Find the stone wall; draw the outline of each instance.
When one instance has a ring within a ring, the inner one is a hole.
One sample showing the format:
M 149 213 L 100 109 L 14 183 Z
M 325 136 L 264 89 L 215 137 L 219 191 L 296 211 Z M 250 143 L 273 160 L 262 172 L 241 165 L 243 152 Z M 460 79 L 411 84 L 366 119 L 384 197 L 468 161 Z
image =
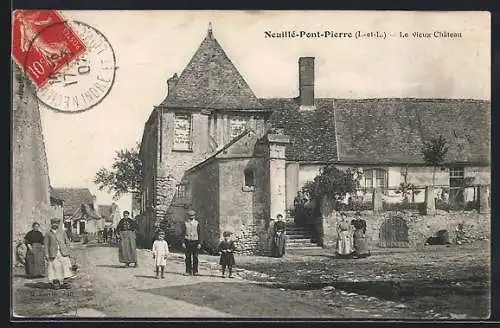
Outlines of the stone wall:
M 248 254 L 262 254 L 267 252 L 267 226 L 269 219 L 269 195 L 265 170 L 266 170 L 266 160 L 262 158 L 250 158 L 246 159 L 235 159 L 219 161 L 220 183 L 220 236 L 224 230 L 232 231 L 235 240 L 237 249 L 239 253 Z M 251 168 L 254 172 L 254 176 L 255 186 L 253 190 L 244 188 L 244 170 Z
M 23 74 L 17 66 L 13 64 L 14 69 L 13 76 L 13 100 L 12 127 L 13 131 L 12 140 L 12 213 L 13 253 L 15 249 L 15 245 L 24 238 L 24 234 L 31 230 L 32 223 L 36 221 L 40 223 L 42 232 L 46 232 L 49 227 L 50 219 L 54 214 L 50 205 L 49 188 L 49 174 L 40 115 L 34 87 L 27 77 Z
M 299 190 L 299 162 L 287 162 L 286 165 L 286 202 L 287 210 L 294 210 L 294 200 Z
M 362 218 L 366 220 L 367 224 L 367 229 L 366 233 L 370 241 L 371 248 L 375 248 L 380 246 L 380 228 L 385 221 L 393 217 L 398 216 L 402 218 L 408 227 L 408 235 L 409 247 L 414 248 L 422 247 L 426 242 L 429 237 L 436 237 L 437 232 L 441 230 L 448 230 L 451 244 L 457 242 L 455 230 L 459 224 L 463 225 L 465 234 L 464 239 L 467 241 L 473 241 L 486 239 L 490 239 L 491 229 L 491 218 L 489 214 L 480 214 L 475 211 L 465 212 L 457 212 L 451 213 L 439 212 L 435 215 L 422 215 L 410 213 L 391 212 L 387 212 L 376 214 L 370 211 L 361 212 Z M 333 212 L 330 216 L 326 217 L 324 226 L 328 226 L 331 229 L 335 229 L 337 223 L 339 212 Z M 327 247 L 334 245 L 337 238 L 336 233 L 329 231 Z M 346 212 L 350 220 L 354 217 L 354 212 Z
M 210 250 L 214 249 L 218 246 L 218 242 L 220 238 L 219 221 L 219 169 L 216 161 L 211 161 L 209 164 L 202 166 L 186 175 L 186 177 L 189 182 L 189 196 L 187 201 L 192 209 L 196 211 L 197 215 L 197 219 L 201 225 L 201 234 L 200 239 L 205 249 Z M 184 221 L 185 215 L 185 210 L 183 215 L 178 217 L 178 224 Z
M 154 231 L 155 213 L 154 209 L 156 188 L 155 183 L 155 177 L 157 174 L 158 144 L 158 134 L 159 130 L 158 117 L 158 110 L 154 110 L 145 125 L 141 146 L 140 156 L 141 156 L 143 179 L 141 189 L 141 196 L 142 200 L 141 209 L 142 211 L 140 219 L 138 222 L 140 233 L 141 234 L 140 238 L 141 247 L 149 248 L 153 241 L 154 235 Z

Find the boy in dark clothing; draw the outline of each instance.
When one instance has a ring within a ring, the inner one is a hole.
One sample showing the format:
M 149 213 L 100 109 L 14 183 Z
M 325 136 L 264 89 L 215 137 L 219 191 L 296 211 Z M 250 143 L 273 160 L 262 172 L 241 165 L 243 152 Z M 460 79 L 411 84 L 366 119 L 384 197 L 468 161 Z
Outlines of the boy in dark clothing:
M 232 278 L 232 268 L 235 264 L 234 254 L 235 248 L 234 242 L 230 238 L 231 233 L 227 231 L 222 234 L 224 238 L 219 245 L 220 254 L 221 254 L 219 263 L 222 267 L 222 277 L 225 278 L 225 271 L 227 266 L 229 276 L 227 277 Z

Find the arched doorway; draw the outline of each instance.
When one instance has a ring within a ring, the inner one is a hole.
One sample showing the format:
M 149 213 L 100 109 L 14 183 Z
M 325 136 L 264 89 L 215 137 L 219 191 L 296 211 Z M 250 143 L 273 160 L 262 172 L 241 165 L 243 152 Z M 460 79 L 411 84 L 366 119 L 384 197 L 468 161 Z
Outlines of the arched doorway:
M 404 219 L 400 217 L 393 217 L 384 221 L 380 228 L 379 237 L 379 246 L 387 248 L 405 248 L 409 247 L 409 243 L 408 232 L 409 229 Z

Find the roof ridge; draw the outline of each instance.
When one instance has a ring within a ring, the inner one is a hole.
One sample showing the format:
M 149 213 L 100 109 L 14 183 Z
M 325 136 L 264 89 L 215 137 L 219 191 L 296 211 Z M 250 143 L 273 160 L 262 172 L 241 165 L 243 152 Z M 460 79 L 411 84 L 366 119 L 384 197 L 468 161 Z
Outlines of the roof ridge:
M 246 81 L 217 40 L 209 33 L 203 40 L 180 75 L 175 85 L 171 88 L 171 92 L 163 101 L 160 105 L 173 108 L 177 107 L 181 108 L 186 107 L 195 108 L 207 106 L 228 109 L 250 109 L 263 108 L 258 99 Z
M 390 100 L 407 101 L 418 101 L 422 102 L 443 101 L 466 102 L 491 103 L 491 100 L 482 99 L 466 98 L 431 98 L 427 97 L 423 98 L 411 97 L 391 97 L 369 98 L 347 98 L 325 97 L 318 97 L 314 100 L 332 101 L 330 100 L 347 101 L 354 101 L 352 102 L 361 101 L 386 101 Z M 278 97 L 259 97 L 258 100 L 281 100 L 294 101 L 298 98 Z

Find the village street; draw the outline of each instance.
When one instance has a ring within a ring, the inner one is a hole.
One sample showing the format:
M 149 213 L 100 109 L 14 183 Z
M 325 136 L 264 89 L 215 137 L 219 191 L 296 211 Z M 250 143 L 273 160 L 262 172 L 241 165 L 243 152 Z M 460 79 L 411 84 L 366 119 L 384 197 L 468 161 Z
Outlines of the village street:
M 185 317 L 210 317 L 215 318 L 238 317 L 297 318 L 312 317 L 386 319 L 408 318 L 461 319 L 489 315 L 484 312 L 488 304 L 487 267 L 487 243 L 482 242 L 461 247 L 453 246 L 447 248 L 431 249 L 416 255 L 408 250 L 387 250 L 362 260 L 333 260 L 324 254 L 288 255 L 280 259 L 244 256 L 238 257 L 240 265 L 235 279 L 220 278 L 215 256 L 201 255 L 200 277 L 187 277 L 182 275 L 184 268 L 181 254 L 172 254 L 165 279 L 161 280 L 154 279 L 151 255 L 148 250 L 138 250 L 140 264 L 138 268 L 125 268 L 117 262 L 117 249 L 113 247 L 75 244 L 73 249 L 81 269 L 71 291 L 62 290 L 54 291 L 46 290 L 45 279 L 27 280 L 20 274 L 14 276 L 14 312 L 21 316 L 136 317 L 176 318 Z M 409 267 L 407 262 L 420 259 L 416 266 Z M 241 270 L 242 266 L 256 271 Z M 453 294 L 453 302 L 448 301 Z

